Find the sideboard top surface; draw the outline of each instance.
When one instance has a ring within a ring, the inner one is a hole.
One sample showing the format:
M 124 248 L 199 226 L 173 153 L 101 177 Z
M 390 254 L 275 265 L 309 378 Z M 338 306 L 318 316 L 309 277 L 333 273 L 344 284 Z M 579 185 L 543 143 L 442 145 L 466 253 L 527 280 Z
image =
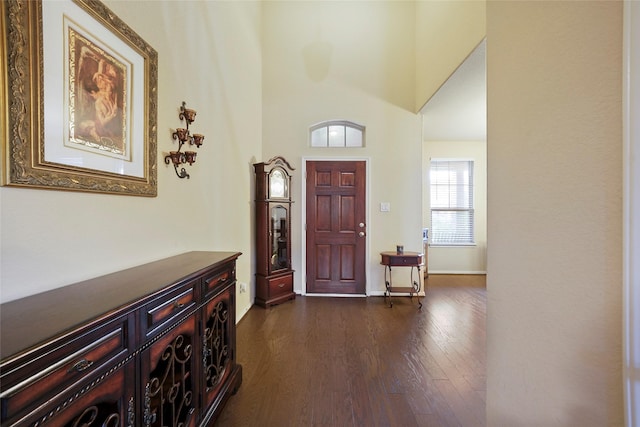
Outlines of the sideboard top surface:
M 134 301 L 139 306 L 149 300 L 158 292 L 167 287 L 187 281 L 206 270 L 236 259 L 242 254 L 237 252 L 219 252 L 197 251 L 182 254 L 127 269 L 12 301 L 0 305 L 0 358 L 3 362 L 7 358 L 15 355 L 76 326 L 129 308 Z

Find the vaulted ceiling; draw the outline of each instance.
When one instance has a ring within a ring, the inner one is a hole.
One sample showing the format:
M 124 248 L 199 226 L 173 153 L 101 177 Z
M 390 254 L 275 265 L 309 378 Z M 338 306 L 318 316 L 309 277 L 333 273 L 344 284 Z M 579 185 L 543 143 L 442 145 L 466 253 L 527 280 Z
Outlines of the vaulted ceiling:
M 432 97 L 421 111 L 423 118 L 423 140 L 430 141 L 447 141 L 486 140 L 486 40 L 483 40 Z

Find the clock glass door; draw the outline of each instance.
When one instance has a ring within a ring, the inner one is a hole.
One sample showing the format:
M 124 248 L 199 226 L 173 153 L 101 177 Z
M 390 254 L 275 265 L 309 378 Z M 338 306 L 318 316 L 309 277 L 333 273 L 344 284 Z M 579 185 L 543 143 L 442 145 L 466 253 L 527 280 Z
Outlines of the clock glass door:
M 271 271 L 274 272 L 286 269 L 290 268 L 288 242 L 288 210 L 282 205 L 277 205 L 271 208 Z

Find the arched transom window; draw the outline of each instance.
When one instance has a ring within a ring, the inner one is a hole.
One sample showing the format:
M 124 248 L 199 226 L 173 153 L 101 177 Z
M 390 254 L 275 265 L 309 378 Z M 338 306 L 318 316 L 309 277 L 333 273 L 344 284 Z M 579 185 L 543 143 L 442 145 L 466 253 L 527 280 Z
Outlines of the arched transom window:
M 312 147 L 364 147 L 365 127 L 350 121 L 327 121 L 315 125 L 310 128 L 310 143 Z

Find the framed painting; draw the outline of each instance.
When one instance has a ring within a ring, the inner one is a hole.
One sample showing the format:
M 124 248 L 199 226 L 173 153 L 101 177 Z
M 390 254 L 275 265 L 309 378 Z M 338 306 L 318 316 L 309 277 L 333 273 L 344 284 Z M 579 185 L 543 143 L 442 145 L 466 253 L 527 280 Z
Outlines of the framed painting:
M 58 1 L 8 0 L 2 2 L 0 55 L 3 75 L 0 91 L 5 106 L 0 123 L 3 134 L 2 185 L 11 186 L 93 192 L 154 197 L 157 193 L 157 52 L 111 11 L 98 0 L 72 0 Z

